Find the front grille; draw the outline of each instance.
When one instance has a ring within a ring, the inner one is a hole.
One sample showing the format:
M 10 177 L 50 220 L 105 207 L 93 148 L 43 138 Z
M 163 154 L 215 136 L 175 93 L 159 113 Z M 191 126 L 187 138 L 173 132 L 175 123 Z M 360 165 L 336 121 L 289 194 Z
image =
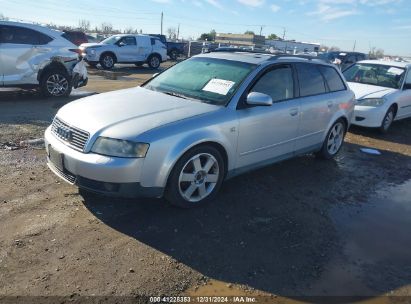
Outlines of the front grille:
M 80 129 L 71 126 L 56 117 L 55 117 L 52 123 L 51 132 L 58 138 L 66 144 L 79 151 L 83 151 L 86 144 L 89 138 L 89 133 Z

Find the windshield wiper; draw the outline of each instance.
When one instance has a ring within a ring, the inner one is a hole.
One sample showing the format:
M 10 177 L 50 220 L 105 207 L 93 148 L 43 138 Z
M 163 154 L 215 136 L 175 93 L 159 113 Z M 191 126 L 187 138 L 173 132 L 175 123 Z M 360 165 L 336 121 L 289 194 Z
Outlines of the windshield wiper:
M 189 99 L 189 98 L 181 94 L 180 94 L 173 92 L 166 91 L 162 91 L 162 93 L 172 96 L 184 99 Z

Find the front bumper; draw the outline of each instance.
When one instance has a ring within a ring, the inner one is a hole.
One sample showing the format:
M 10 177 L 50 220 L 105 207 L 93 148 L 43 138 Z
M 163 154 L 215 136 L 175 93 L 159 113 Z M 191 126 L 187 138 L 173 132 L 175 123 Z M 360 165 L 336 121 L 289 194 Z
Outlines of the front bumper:
M 386 112 L 386 110 L 384 106 L 376 107 L 364 106 L 356 105 L 354 110 L 354 114 L 351 123 L 354 125 L 366 127 L 380 127 L 381 125 Z
M 140 176 L 144 161 L 144 159 L 132 158 L 122 158 L 105 156 L 92 153 L 85 153 L 74 150 L 58 139 L 52 134 L 49 126 L 45 133 L 45 144 L 47 155 L 47 163 L 52 172 L 65 181 L 84 189 L 110 196 L 125 197 L 161 197 L 164 189 L 157 187 L 143 187 L 140 183 Z M 50 154 L 51 148 L 61 155 L 63 167 L 59 167 L 51 161 Z

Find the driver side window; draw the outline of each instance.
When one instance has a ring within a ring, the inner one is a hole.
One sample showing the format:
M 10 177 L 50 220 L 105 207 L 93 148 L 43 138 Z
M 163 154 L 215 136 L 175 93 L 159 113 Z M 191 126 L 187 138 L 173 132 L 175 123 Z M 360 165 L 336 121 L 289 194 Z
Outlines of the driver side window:
M 292 70 L 290 66 L 281 66 L 267 72 L 258 80 L 250 91 L 251 92 L 256 92 L 263 93 L 269 95 L 272 99 L 274 103 L 277 102 L 293 98 L 294 96 L 294 86 Z
M 125 37 L 119 42 L 122 43 L 125 45 L 136 45 L 136 41 L 135 37 Z

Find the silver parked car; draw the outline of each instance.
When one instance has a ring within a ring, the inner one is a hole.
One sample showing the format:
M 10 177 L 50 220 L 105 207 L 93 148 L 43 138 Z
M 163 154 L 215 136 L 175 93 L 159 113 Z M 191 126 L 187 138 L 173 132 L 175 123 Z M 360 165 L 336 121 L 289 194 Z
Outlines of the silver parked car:
M 106 194 L 132 197 L 139 196 L 164 197 L 173 204 L 183 207 L 196 206 L 213 198 L 221 186 L 223 180 L 252 169 L 302 154 L 313 152 L 326 159 L 333 158 L 340 149 L 353 114 L 354 97 L 337 68 L 320 61 L 288 56 L 284 57 L 265 54 L 225 52 L 198 55 L 180 63 L 151 79 L 140 87 L 96 95 L 75 101 L 62 107 L 45 133 L 46 146 L 49 166 L 52 171 L 65 180 L 82 188 Z
M 68 96 L 73 88 L 81 87 L 87 84 L 87 71 L 84 63 L 79 56 L 77 46 L 72 43 L 64 37 L 64 33 L 35 24 L 24 23 L 8 21 L 0 21 L 0 87 L 35 88 L 40 88 L 41 92 L 46 96 Z

